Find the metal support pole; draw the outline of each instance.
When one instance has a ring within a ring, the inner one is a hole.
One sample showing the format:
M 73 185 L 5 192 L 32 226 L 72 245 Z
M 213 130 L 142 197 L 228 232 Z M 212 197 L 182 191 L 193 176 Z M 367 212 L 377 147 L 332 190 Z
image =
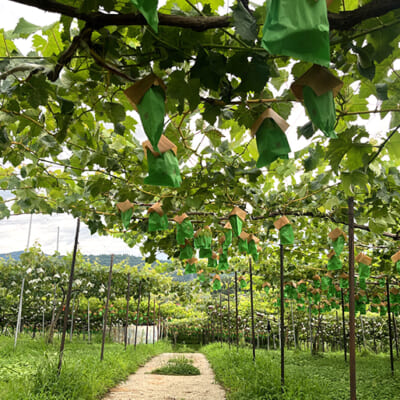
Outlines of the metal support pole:
M 156 317 L 156 300 L 154 297 L 153 302 L 153 346 L 155 343 L 155 329 L 156 323 L 155 325 Z
M 285 383 L 285 374 L 284 370 L 285 366 L 284 357 L 284 335 L 285 331 L 284 318 L 284 264 L 284 246 L 280 243 L 280 340 L 281 346 L 280 344 L 281 356 L 281 382 L 282 390 Z
M 348 197 L 348 225 L 349 247 L 349 350 L 350 372 L 350 400 L 356 400 L 356 343 L 355 336 L 356 338 L 355 325 L 355 296 L 354 273 L 354 201 L 354 197 Z
M 130 279 L 131 275 L 132 274 L 128 273 L 127 278 L 127 285 L 126 304 L 126 316 L 125 320 L 124 339 L 124 348 L 126 351 L 127 343 L 128 331 L 129 311 L 130 291 Z
M 72 341 L 74 325 L 74 321 L 75 303 L 76 295 L 74 295 L 72 302 L 71 319 L 70 336 L 70 342 Z
M 231 347 L 231 328 L 230 311 L 230 297 L 229 286 L 228 284 L 227 297 L 228 295 L 227 301 L 228 299 L 228 338 L 229 350 Z
M 256 346 L 255 341 L 255 332 L 254 313 L 254 309 L 253 288 L 253 282 L 252 263 L 252 259 L 253 258 L 249 257 L 249 265 L 250 285 L 250 290 L 251 310 L 251 319 L 252 339 L 252 347 L 253 361 L 255 361 L 255 350 Z
M 135 334 L 134 345 L 135 350 L 136 350 L 137 340 L 137 336 L 139 321 L 140 308 L 141 294 L 141 286 L 142 284 L 140 280 L 139 285 L 138 302 L 137 307 L 136 324 Z
M 106 333 L 107 322 L 108 312 L 108 306 L 110 297 L 111 289 L 112 270 L 113 264 L 114 255 L 112 254 L 111 256 L 109 273 L 108 280 L 107 296 L 106 300 L 104 318 L 101 349 L 100 361 L 102 361 L 104 356 L 104 349 Z M 110 328 L 111 330 L 111 325 Z
M 18 336 L 19 332 L 20 332 L 21 322 L 22 309 L 23 299 L 24 286 L 25 278 L 22 279 L 21 287 L 19 303 L 17 319 L 17 323 L 15 332 L 14 343 L 14 349 L 16 348 Z
M 220 330 L 219 328 L 220 336 L 220 340 L 221 346 L 222 348 L 223 340 L 223 326 L 222 309 L 222 294 L 220 289 L 219 296 L 219 314 Z
M 387 300 L 387 309 L 388 317 L 389 337 L 390 358 L 391 367 L 391 371 L 392 375 L 394 374 L 394 370 L 393 349 L 393 337 L 391 319 L 391 311 L 390 296 L 390 292 L 389 277 L 386 277 Z
M 88 300 L 88 311 L 87 309 L 88 313 L 88 342 L 89 344 L 91 340 L 90 327 L 90 298 L 86 299 Z
M 397 324 L 395 316 L 393 312 L 392 313 L 392 318 L 393 322 L 394 334 L 396 349 L 396 354 L 397 358 L 399 357 L 399 353 L 398 338 Z
M 291 313 L 292 323 L 293 333 L 294 345 L 295 349 L 297 348 L 296 335 L 295 324 L 294 319 L 293 306 L 293 302 L 290 302 L 291 308 Z
M 58 375 L 60 374 L 62 365 L 63 355 L 65 343 L 65 338 L 67 330 L 68 324 L 68 317 L 70 309 L 70 304 L 71 298 L 72 288 L 74 277 L 74 273 L 76 258 L 78 243 L 80 224 L 80 220 L 81 219 L 77 218 L 77 222 L 75 238 L 73 253 L 71 266 L 69 280 L 68 288 L 65 307 L 64 313 L 63 330 L 61 340 L 59 356 Z
M 239 345 L 239 334 L 238 315 L 238 286 L 237 277 L 237 273 L 235 270 L 235 302 L 236 326 L 236 346 L 238 351 Z

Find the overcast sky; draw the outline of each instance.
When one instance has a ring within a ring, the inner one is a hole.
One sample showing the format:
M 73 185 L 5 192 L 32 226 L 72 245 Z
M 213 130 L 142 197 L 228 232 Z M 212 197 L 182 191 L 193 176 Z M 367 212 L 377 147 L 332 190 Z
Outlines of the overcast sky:
M 70 215 L 55 215 L 51 216 L 35 215 L 33 217 L 30 239 L 30 245 L 39 242 L 44 252 L 51 254 L 57 249 L 57 233 L 58 227 L 60 232 L 59 239 L 59 251 L 63 254 L 72 251 L 75 232 L 76 222 Z M 33 7 L 29 7 L 6 0 L 1 0 L 2 10 L 0 14 L 0 29 L 13 30 L 21 17 L 34 24 L 41 26 L 47 25 L 58 20 L 58 15 L 41 11 Z M 26 249 L 30 216 L 24 216 L 14 216 L 8 219 L 0 220 L 0 254 Z M 122 240 L 109 237 L 100 237 L 96 235 L 91 235 L 86 226 L 81 224 L 79 248 L 84 254 L 123 253 L 134 255 L 141 255 L 138 248 L 129 248 Z M 293 151 L 297 151 L 307 145 L 306 140 L 297 140 L 297 127 L 305 124 L 308 120 L 301 105 L 297 105 L 288 120 L 290 127 L 287 133 L 289 142 Z M 369 130 L 372 134 L 379 134 L 387 131 L 391 116 L 387 116 L 384 120 L 380 120 L 379 115 L 375 115 L 374 120 L 368 122 Z M 29 40 L 21 40 L 17 42 L 17 46 L 25 55 L 29 50 Z M 377 107 L 374 99 L 370 104 L 370 108 Z M 400 63 L 396 63 L 396 69 L 400 67 Z M 160 5 L 165 2 L 161 0 Z M 290 82 L 285 86 L 289 87 Z

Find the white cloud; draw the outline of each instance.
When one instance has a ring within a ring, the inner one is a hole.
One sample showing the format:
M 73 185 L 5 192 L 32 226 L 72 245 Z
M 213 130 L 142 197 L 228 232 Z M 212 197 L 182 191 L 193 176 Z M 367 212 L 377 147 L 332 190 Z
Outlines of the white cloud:
M 43 251 L 47 254 L 53 254 L 57 247 L 57 231 L 59 227 L 59 250 L 62 255 L 73 251 L 76 228 L 76 219 L 66 214 L 42 215 L 35 214 L 32 218 L 32 224 L 30 240 L 30 247 L 36 243 L 40 244 Z M 79 250 L 85 254 L 126 254 L 140 256 L 139 247 L 129 248 L 127 244 L 120 239 L 107 236 L 91 235 L 89 229 L 81 222 L 79 238 Z M 25 249 L 27 245 L 30 215 L 21 215 L 12 217 L 8 219 L 0 220 L 0 254 L 23 250 Z

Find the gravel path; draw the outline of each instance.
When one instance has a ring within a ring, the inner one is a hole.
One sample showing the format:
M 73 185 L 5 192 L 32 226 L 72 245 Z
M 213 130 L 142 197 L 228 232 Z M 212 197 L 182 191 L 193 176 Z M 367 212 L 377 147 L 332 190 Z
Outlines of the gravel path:
M 205 356 L 200 353 L 165 353 L 155 357 L 151 360 L 143 367 L 139 368 L 136 373 L 129 376 L 127 380 L 111 390 L 102 400 L 225 400 L 225 393 L 221 386 L 216 384 L 213 372 Z M 151 371 L 165 364 L 171 358 L 184 356 L 193 360 L 193 365 L 200 369 L 201 374 L 197 376 L 178 376 L 156 375 L 150 374 Z

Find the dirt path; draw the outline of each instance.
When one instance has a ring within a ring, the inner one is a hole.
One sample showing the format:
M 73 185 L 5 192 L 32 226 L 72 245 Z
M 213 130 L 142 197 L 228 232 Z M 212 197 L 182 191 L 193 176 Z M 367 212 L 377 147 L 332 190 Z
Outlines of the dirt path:
M 127 380 L 111 390 L 103 400 L 225 400 L 225 393 L 221 386 L 216 384 L 213 372 L 205 356 L 200 353 L 165 353 L 151 359 L 144 367 L 139 368 L 135 374 L 129 376 Z M 200 369 L 201 374 L 197 376 L 177 376 L 155 375 L 149 373 L 157 367 L 164 365 L 171 358 L 183 356 L 193 360 L 193 365 Z

